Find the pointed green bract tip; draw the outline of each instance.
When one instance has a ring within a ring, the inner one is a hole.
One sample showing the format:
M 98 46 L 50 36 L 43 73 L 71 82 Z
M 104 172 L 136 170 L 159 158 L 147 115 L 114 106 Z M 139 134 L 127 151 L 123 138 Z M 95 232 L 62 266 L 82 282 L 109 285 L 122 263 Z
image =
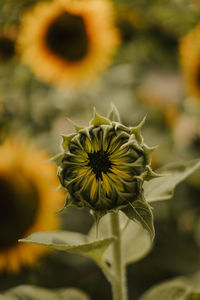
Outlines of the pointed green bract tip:
M 157 145 L 150 147 L 145 144 L 142 145 L 144 152 L 144 154 L 146 159 L 146 163 L 148 166 L 151 162 L 152 154 L 154 150 L 159 146 Z
M 54 162 L 58 167 L 61 163 L 61 161 L 63 156 L 63 152 L 62 152 L 60 153 L 59 153 L 56 155 L 47 160 L 47 162 Z
M 108 119 L 102 116 L 101 116 L 97 113 L 95 107 L 94 109 L 94 116 L 92 120 L 90 121 L 90 125 L 98 126 L 101 125 L 110 125 L 111 123 Z
M 116 107 L 112 102 L 111 106 L 111 110 L 108 115 L 108 118 L 110 121 L 121 122 L 120 117 L 119 111 L 118 111 Z
M 145 180 L 148 181 L 152 179 L 157 178 L 163 177 L 170 176 L 170 174 L 160 174 L 153 171 L 149 165 L 146 166 L 147 174 L 145 176 Z
M 62 147 L 65 151 L 68 145 L 71 141 L 73 138 L 74 137 L 76 136 L 76 133 L 68 135 L 62 135 L 62 139 L 63 139 L 62 143 Z
M 77 132 L 78 132 L 85 127 L 79 125 L 75 122 L 68 118 L 67 118 L 69 122 L 73 125 L 76 131 Z
M 141 133 L 141 129 L 143 126 L 146 120 L 147 114 L 146 114 L 142 120 L 136 127 L 132 127 L 130 128 L 130 132 L 134 134 L 139 143 L 141 143 L 142 145 L 143 141 L 143 138 Z

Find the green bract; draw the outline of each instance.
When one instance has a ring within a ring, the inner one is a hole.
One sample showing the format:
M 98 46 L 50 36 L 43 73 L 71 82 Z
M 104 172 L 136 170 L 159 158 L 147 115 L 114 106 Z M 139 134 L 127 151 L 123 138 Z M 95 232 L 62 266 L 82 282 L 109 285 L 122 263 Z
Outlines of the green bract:
M 58 166 L 58 174 L 61 184 L 67 191 L 67 195 L 66 206 L 73 205 L 80 207 L 87 207 L 91 209 L 95 216 L 99 217 L 105 214 L 109 211 L 117 211 L 120 209 L 130 217 L 130 211 L 126 211 L 128 206 L 135 213 L 133 204 L 139 201 L 147 204 L 143 196 L 143 182 L 157 176 L 150 168 L 151 154 L 155 147 L 150 148 L 143 143 L 143 139 L 140 130 L 146 118 L 136 127 L 127 127 L 121 124 L 119 118 L 119 114 L 114 106 L 107 119 L 94 112 L 94 116 L 88 127 L 83 128 L 79 126 L 75 125 L 76 133 L 67 136 L 63 136 L 63 146 L 64 152 L 57 156 Z

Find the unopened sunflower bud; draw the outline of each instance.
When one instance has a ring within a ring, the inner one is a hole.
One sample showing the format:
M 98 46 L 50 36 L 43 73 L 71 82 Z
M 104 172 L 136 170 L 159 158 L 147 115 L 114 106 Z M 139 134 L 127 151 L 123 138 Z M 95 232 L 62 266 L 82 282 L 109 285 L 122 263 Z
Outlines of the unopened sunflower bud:
M 68 136 L 63 136 L 63 144 L 64 152 L 58 156 L 59 160 L 58 176 L 63 187 L 68 191 L 67 195 L 66 206 L 73 205 L 80 207 L 87 207 L 91 209 L 96 216 L 101 216 L 110 211 L 116 211 L 125 207 L 136 200 L 140 199 L 143 192 L 143 184 L 144 180 L 148 180 L 155 176 L 149 165 L 153 149 L 144 144 L 140 131 L 143 124 L 144 120 L 136 127 L 127 127 L 115 120 L 119 120 L 119 115 L 114 106 L 108 118 L 103 117 L 94 112 L 94 117 L 88 127 L 82 128 L 76 125 L 77 132 Z

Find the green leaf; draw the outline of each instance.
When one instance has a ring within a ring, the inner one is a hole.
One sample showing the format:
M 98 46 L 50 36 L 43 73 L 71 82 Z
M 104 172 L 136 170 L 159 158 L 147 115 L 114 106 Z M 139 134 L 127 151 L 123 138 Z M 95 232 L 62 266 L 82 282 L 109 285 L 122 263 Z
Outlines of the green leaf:
M 37 232 L 32 234 L 26 238 L 18 241 L 22 242 L 29 243 L 40 245 L 51 248 L 59 250 L 63 250 L 72 253 L 80 254 L 89 257 L 97 262 L 101 264 L 102 260 L 102 256 L 104 252 L 110 244 L 114 241 L 114 237 L 110 237 L 105 239 L 96 240 L 89 238 L 85 235 L 79 233 L 67 231 L 61 231 L 43 232 Z
M 141 226 L 141 224 L 134 222 L 131 220 L 127 219 L 128 218 L 124 215 L 126 217 L 126 221 L 128 221 L 129 222 L 126 228 L 123 233 L 122 238 L 123 247 L 122 245 L 123 253 L 124 262 L 127 264 L 132 263 L 140 260 L 147 255 L 152 248 L 153 244 L 148 232 Z
M 143 228 L 147 230 L 147 231 L 150 235 L 151 239 L 153 240 L 155 234 L 153 220 L 153 216 L 151 208 L 148 204 L 144 199 L 139 199 L 141 200 L 137 200 L 132 203 L 128 203 L 130 204 L 121 210 L 126 214 L 126 215 L 128 218 L 134 221 L 138 221 L 143 227 Z
M 133 222 L 129 219 L 127 217 L 123 212 L 119 212 L 120 222 L 120 226 L 122 234 L 122 255 L 124 263 L 127 264 L 138 261 L 146 255 L 151 250 L 152 246 L 152 241 L 149 236 L 147 232 L 139 223 Z M 110 214 L 106 214 L 100 221 L 98 227 L 98 237 L 104 239 L 102 238 L 107 238 L 111 236 L 110 221 Z M 103 256 L 104 261 L 112 264 L 113 257 L 112 252 L 112 248 L 110 245 L 106 250 Z M 94 225 L 90 230 L 88 234 L 89 236 L 94 237 L 96 234 L 96 226 Z
M 200 289 L 199 285 L 200 279 L 200 274 L 199 272 L 193 275 L 180 277 L 167 281 L 156 286 L 147 291 L 139 300 L 153 300 L 157 299 L 168 300 L 200 300 Z
M 62 299 L 69 300 L 89 300 L 89 297 L 83 292 L 77 289 L 71 288 L 60 289 L 54 290 L 50 290 L 39 287 L 28 285 L 22 285 L 13 288 L 7 291 L 0 294 L 0 299 L 9 300 L 19 300 L 17 299 L 24 300 L 42 300 L 46 299 L 51 300 L 64 300 Z
M 145 198 L 147 202 L 151 202 L 170 199 L 173 195 L 174 190 L 177 184 L 184 180 L 191 174 L 199 168 L 200 168 L 200 159 L 196 159 L 191 161 L 185 162 L 181 162 L 173 163 L 169 164 L 162 168 L 158 170 L 156 170 L 156 172 L 161 173 L 167 173 L 170 175 L 165 177 L 153 179 L 152 181 L 144 183 L 144 192 Z

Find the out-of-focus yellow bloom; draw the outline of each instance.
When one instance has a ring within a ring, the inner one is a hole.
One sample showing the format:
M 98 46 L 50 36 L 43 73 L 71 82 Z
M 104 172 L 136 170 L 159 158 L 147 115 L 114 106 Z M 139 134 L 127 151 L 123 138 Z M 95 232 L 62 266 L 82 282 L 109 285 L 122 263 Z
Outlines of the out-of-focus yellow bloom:
M 89 81 L 99 72 L 104 70 L 110 63 L 111 56 L 114 52 L 119 42 L 117 30 L 114 26 L 113 9 L 110 2 L 106 0 L 58 0 L 56 1 L 39 3 L 24 15 L 18 42 L 23 62 L 28 65 L 38 77 L 45 81 L 59 85 L 73 87 L 82 82 Z
M 18 239 L 25 237 L 35 231 L 48 231 L 57 229 L 59 225 L 58 215 L 56 213 L 62 203 L 63 195 L 62 191 L 52 191 L 59 185 L 56 176 L 56 171 L 54 165 L 45 161 L 49 157 L 42 151 L 36 150 L 29 146 L 24 142 L 7 140 L 0 147 L 0 237 L 0 270 L 4 270 L 14 272 L 19 270 L 22 265 L 33 265 L 38 257 L 45 251 L 43 247 L 22 243 L 18 243 Z
M 183 74 L 186 82 L 187 88 L 189 93 L 195 97 L 195 98 L 200 99 L 200 25 L 198 25 L 180 40 L 180 58 L 183 70 Z

